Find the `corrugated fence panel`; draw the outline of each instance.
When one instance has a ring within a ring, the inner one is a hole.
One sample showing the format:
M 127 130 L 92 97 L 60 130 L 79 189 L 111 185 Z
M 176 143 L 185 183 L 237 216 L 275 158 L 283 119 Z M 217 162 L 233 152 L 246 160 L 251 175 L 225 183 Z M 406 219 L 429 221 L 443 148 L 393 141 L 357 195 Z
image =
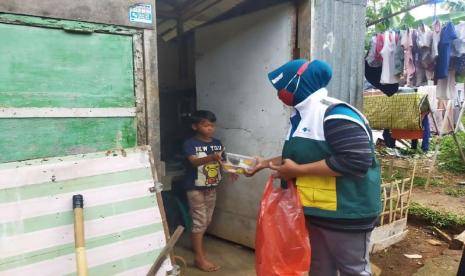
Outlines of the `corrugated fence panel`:
M 82 194 L 84 198 L 85 233 L 89 275 L 145 275 L 166 242 L 160 211 L 157 206 L 156 197 L 148 191 L 154 185 L 148 151 L 144 149 L 131 149 L 124 152 L 98 153 L 0 164 L 0 233 L 0 275 L 75 275 L 76 269 L 75 261 L 72 198 L 74 194 Z M 164 275 L 168 261 L 158 275 Z
M 330 63 L 333 68 L 333 78 L 328 87 L 330 95 L 334 97 L 350 103 L 360 108 L 362 107 L 362 100 L 364 68 L 363 57 L 364 51 L 366 0 L 309 0 L 311 3 L 311 58 L 324 60 Z

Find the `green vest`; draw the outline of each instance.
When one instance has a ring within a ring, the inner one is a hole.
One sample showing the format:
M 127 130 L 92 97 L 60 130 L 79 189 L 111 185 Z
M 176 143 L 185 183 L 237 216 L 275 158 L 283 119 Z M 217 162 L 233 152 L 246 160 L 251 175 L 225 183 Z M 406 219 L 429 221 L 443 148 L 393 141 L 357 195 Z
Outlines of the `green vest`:
M 345 176 L 333 177 L 307 176 L 296 178 L 296 184 L 302 204 L 306 215 L 328 218 L 347 219 L 359 219 L 376 217 L 380 214 L 381 204 L 380 166 L 374 155 L 374 148 L 373 141 L 371 141 L 373 156 L 372 164 L 363 180 Z M 282 154 L 283 159 L 290 159 L 299 164 L 311 163 L 326 159 L 331 155 L 331 151 L 327 143 L 324 139 L 323 123 L 326 110 L 330 105 L 342 103 L 323 94 L 318 96 L 309 96 L 314 99 L 306 103 L 305 109 L 301 106 L 295 106 L 300 113 L 304 115 L 295 132 L 285 143 Z M 364 127 L 371 138 L 371 131 L 366 123 Z M 355 111 L 363 117 L 355 108 L 350 107 Z

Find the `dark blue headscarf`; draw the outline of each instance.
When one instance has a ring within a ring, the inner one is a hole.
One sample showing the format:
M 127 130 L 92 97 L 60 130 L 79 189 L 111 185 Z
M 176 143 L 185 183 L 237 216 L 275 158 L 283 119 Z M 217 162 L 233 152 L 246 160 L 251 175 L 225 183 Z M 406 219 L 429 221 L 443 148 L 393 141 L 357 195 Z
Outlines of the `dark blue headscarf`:
M 277 69 L 269 73 L 268 77 L 274 87 L 278 91 L 286 87 L 287 83 L 291 82 L 287 88 L 287 90 L 294 93 L 294 101 L 293 106 L 298 104 L 316 91 L 327 86 L 332 76 L 332 70 L 329 64 L 319 60 L 315 60 L 310 63 L 307 69 L 300 78 L 300 82 L 296 91 L 298 76 L 291 81 L 301 66 L 308 61 L 304 59 L 299 59 L 297 60 L 293 60 L 283 65 Z

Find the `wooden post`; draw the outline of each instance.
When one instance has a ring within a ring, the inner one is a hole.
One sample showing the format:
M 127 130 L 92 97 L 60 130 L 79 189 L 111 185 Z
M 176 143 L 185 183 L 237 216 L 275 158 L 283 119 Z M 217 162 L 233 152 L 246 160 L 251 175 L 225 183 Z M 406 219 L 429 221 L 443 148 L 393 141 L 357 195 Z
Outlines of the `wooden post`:
M 456 133 L 453 133 L 452 135 L 455 142 L 458 148 L 458 149 L 463 161 L 465 162 L 465 155 L 462 148 L 456 135 Z
M 444 129 L 445 125 L 448 120 L 444 119 L 441 127 L 439 130 L 439 136 L 436 143 L 431 165 L 430 164 L 430 168 L 425 186 L 425 189 L 428 189 L 431 179 L 432 174 L 434 170 L 434 168 L 439 150 L 442 139 L 444 133 Z M 447 119 L 448 113 L 448 112 L 451 101 L 449 101 L 445 109 L 445 116 Z M 432 121 L 436 124 L 435 120 Z M 433 118 L 434 120 L 434 115 Z
M 416 175 L 417 161 L 418 160 L 415 160 L 413 170 L 412 176 L 411 180 L 408 194 L 407 203 L 405 214 L 405 218 L 407 218 L 408 214 L 409 206 L 410 208 L 411 195 L 412 193 L 414 180 Z
M 454 237 L 451 243 L 449 248 L 451 249 L 458 250 L 462 249 L 464 245 L 465 241 L 465 231 L 462 232 L 462 233 Z
M 167 244 L 162 250 L 147 275 L 147 276 L 151 276 L 156 275 L 156 274 L 165 260 L 168 256 L 174 247 L 176 243 L 182 234 L 184 230 L 184 227 L 180 226 L 178 226 L 178 227 L 172 236 L 168 241 Z
M 389 201 L 389 223 L 392 223 L 393 221 L 393 217 L 392 213 L 393 207 L 393 196 L 392 198 L 393 191 L 393 187 L 394 183 L 393 182 L 390 186 Z
M 389 178 L 392 178 L 393 174 L 394 161 L 393 157 L 390 157 L 389 160 L 388 174 Z
M 404 198 L 405 182 L 407 181 L 403 180 L 402 179 L 402 183 L 400 197 L 400 219 L 404 218 L 403 217 L 404 205 Z
M 133 44 L 134 66 L 134 81 L 136 101 L 137 135 L 137 142 L 139 146 L 147 145 L 148 141 L 147 132 L 147 119 L 145 89 L 144 59 L 143 35 L 140 33 L 133 35 Z
M 439 153 L 439 149 L 441 140 L 442 140 L 440 136 L 437 140 L 435 147 L 435 149 L 431 163 L 429 172 L 427 178 L 427 180 L 425 186 L 425 190 L 427 190 L 429 186 L 434 169 L 438 153 Z
M 83 211 L 83 195 L 74 195 L 73 198 L 74 222 L 75 251 L 76 256 L 77 276 L 88 276 L 87 265 L 85 246 L 84 224 Z
M 461 116 L 459 116 L 458 120 L 460 121 L 456 122 L 457 126 L 456 126 L 452 120 L 453 114 L 453 106 L 450 106 L 449 114 L 450 113 L 452 113 L 450 116 L 447 116 L 447 120 L 451 126 L 454 130 L 452 134 L 454 141 L 456 144 L 463 161 L 465 162 L 465 155 L 458 140 L 456 134 L 457 129 L 458 131 L 458 127 L 457 127 L 460 122 L 461 118 Z M 460 111 L 461 114 L 463 114 L 463 106 L 462 109 Z M 446 113 L 447 115 L 447 110 Z M 449 106 L 448 107 L 449 109 Z

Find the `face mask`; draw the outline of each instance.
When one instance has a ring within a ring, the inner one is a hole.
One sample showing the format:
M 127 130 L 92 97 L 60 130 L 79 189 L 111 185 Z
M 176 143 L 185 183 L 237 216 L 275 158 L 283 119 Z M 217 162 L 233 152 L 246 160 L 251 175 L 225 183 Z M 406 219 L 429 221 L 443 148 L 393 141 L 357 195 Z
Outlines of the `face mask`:
M 278 91 L 278 96 L 281 101 L 285 104 L 289 106 L 293 106 L 294 100 L 294 94 L 297 90 L 299 86 L 300 82 L 300 79 L 302 75 L 306 70 L 308 68 L 309 62 L 305 62 L 298 70 L 297 72 L 284 88 Z M 298 78 L 296 87 L 294 91 L 295 92 L 290 92 L 287 88 L 296 77 Z

